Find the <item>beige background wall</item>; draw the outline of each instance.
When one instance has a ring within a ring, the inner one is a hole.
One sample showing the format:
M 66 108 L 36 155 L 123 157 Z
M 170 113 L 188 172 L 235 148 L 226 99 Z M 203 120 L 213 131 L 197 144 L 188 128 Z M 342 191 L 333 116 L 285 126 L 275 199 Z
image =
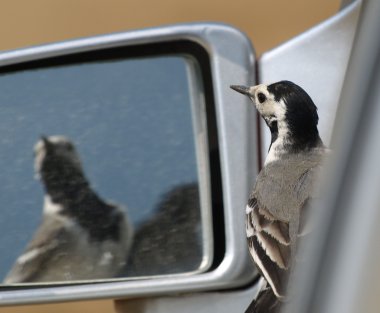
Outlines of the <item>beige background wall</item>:
M 43 0 L 22 1 L 18 0 L 2 0 L 1 4 L 0 17 L 0 50 L 5 50 L 75 38 L 148 27 L 152 27 L 166 24 L 201 21 L 214 21 L 232 24 L 247 33 L 254 45 L 258 55 L 309 28 L 332 15 L 339 9 L 340 0 L 232 0 L 228 1 L 206 0 L 159 0 Z M 56 313 L 113 312 L 113 304 L 111 300 L 96 301 L 0 308 L 0 313 Z
M 181 0 L 70 0 L 2 0 L 0 14 L 0 49 L 4 50 L 68 39 L 146 27 L 152 27 L 165 24 L 201 21 L 216 21 L 232 24 L 246 32 L 254 43 L 256 49 L 259 54 L 319 22 L 337 11 L 339 6 L 340 0 L 290 0 L 286 1 L 278 0 L 193 0 L 189 1 Z

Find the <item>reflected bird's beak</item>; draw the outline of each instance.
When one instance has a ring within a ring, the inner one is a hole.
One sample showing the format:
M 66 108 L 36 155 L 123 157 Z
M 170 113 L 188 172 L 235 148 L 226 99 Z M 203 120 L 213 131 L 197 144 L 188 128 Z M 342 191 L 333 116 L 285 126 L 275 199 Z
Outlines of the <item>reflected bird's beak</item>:
M 41 139 L 46 147 L 47 146 L 48 146 L 50 142 L 49 141 L 47 137 L 43 135 L 41 135 Z

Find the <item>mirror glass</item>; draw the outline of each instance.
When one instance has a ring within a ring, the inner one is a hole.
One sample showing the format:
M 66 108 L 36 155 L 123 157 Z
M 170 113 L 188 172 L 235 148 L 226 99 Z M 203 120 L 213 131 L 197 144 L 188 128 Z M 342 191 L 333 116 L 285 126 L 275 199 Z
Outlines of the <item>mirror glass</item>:
M 210 214 L 210 204 L 206 123 L 202 86 L 197 63 L 190 56 L 172 55 L 101 61 L 39 67 L 7 72 L 3 71 L 0 78 L 0 165 L 2 180 L 0 187 L 1 218 L 0 223 L 0 279 L 6 284 L 76 281 L 186 273 L 206 270 L 212 260 L 211 222 L 207 220 Z

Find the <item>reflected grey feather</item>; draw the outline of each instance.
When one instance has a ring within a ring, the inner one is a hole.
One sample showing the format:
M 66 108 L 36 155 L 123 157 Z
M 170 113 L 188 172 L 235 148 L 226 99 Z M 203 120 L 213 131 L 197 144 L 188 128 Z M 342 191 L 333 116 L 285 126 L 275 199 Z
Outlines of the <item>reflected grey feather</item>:
M 43 222 L 38 229 L 32 240 L 28 245 L 23 254 L 19 257 L 11 270 L 8 274 L 4 281 L 5 284 L 9 284 L 17 282 L 21 282 L 38 280 L 39 275 L 43 273 L 47 267 L 57 262 L 57 259 L 64 255 L 65 251 L 70 243 L 73 244 L 76 238 L 73 238 L 73 234 L 67 230 L 59 219 L 44 218 Z

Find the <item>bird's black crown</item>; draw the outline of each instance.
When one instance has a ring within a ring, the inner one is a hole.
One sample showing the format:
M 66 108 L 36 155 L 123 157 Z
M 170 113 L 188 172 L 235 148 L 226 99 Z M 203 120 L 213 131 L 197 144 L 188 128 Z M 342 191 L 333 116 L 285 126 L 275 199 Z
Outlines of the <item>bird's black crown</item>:
M 319 120 L 316 106 L 308 94 L 299 86 L 289 81 L 280 81 L 267 86 L 269 92 L 274 95 L 276 102 L 283 100 L 286 106 L 286 112 L 285 117 L 292 140 L 292 150 L 298 151 L 315 147 L 322 144 L 318 131 L 317 125 Z

